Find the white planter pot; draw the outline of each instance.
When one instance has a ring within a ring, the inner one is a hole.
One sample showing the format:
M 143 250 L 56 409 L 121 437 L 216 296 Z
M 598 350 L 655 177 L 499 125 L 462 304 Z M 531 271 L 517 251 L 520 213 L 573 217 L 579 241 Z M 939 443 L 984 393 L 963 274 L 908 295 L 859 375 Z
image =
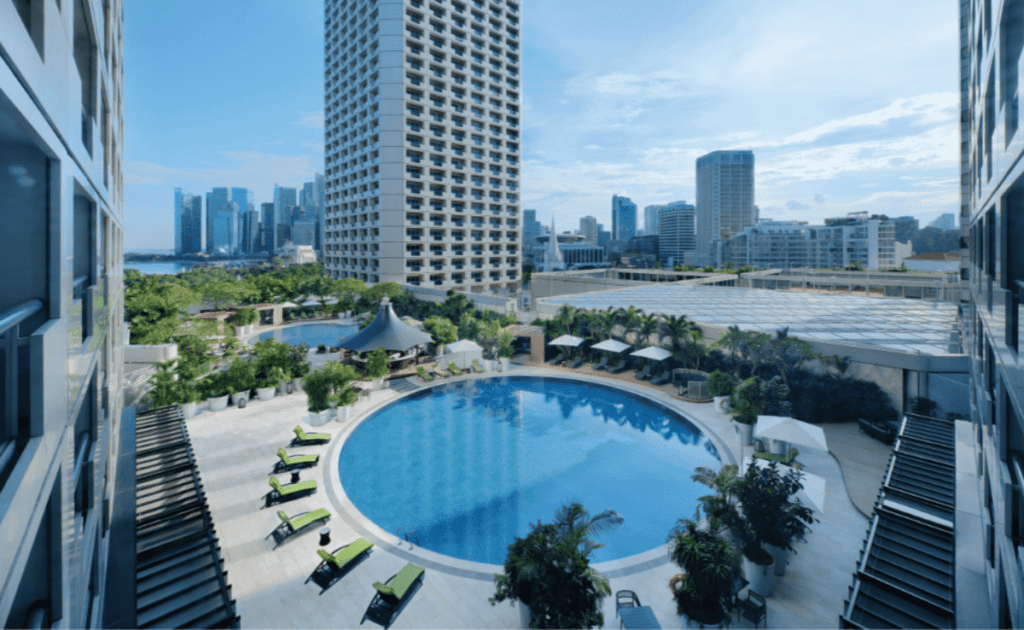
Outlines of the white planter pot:
M 274 398 L 275 394 L 275 387 L 266 387 L 264 388 L 257 388 L 256 390 L 258 399 L 262 401 L 268 401 Z
M 728 411 L 729 407 L 728 401 L 730 397 L 726 396 L 714 396 L 714 407 L 717 412 L 723 413 Z
M 520 628 L 525 629 L 530 629 L 530 614 L 529 607 L 521 601 L 517 600 L 516 605 L 519 610 L 520 620 Z
M 336 413 L 335 409 L 331 408 L 317 413 L 309 412 L 308 421 L 311 426 L 319 427 L 329 423 Z
M 508 371 L 510 368 L 510 359 L 506 357 L 499 358 L 499 362 L 501 366 L 501 371 Z
M 276 391 L 277 395 L 286 395 L 289 393 L 288 390 L 289 381 L 281 381 L 277 386 Z
M 230 400 L 231 404 L 236 405 L 243 408 L 248 401 L 249 395 L 249 391 L 242 392 L 234 393 L 230 395 Z
M 184 419 L 188 419 L 192 418 L 197 414 L 198 410 L 199 402 L 192 402 L 190 403 L 185 403 L 180 405 L 181 412 Z
M 224 395 L 222 396 L 216 397 L 208 399 L 209 407 L 210 412 L 220 411 L 226 409 L 228 403 L 229 395 Z
M 771 565 L 765 566 L 757 565 L 744 557 L 743 561 L 746 578 L 749 582 L 749 588 L 760 595 L 767 598 L 772 596 L 774 592 L 776 579 L 774 572 L 774 560 Z
M 753 425 L 736 422 L 735 423 L 740 433 L 742 446 L 750 446 L 752 443 L 752 435 Z
M 384 383 L 385 377 L 380 377 L 372 380 L 372 385 L 374 390 L 382 390 L 384 387 Z
M 302 383 L 302 378 L 294 378 L 292 381 L 292 392 L 294 393 L 303 392 Z
M 350 405 L 336 407 L 336 421 L 339 423 L 344 423 L 348 421 L 351 417 L 352 406 Z
M 779 576 L 785 575 L 785 571 L 789 561 L 792 552 L 784 548 L 766 544 L 765 547 L 772 555 L 775 560 L 774 575 Z

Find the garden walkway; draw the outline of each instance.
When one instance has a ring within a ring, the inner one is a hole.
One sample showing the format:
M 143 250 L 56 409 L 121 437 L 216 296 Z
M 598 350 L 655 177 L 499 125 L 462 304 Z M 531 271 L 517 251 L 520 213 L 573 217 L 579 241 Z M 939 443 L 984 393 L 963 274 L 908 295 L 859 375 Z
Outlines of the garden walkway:
M 235 596 L 238 611 L 247 626 L 274 628 L 305 627 L 376 628 L 378 623 L 360 621 L 374 593 L 372 582 L 386 579 L 410 561 L 427 568 L 424 582 L 392 624 L 394 628 L 518 628 L 518 611 L 507 604 L 492 606 L 486 600 L 494 591 L 493 574 L 501 568 L 447 558 L 413 546 L 369 522 L 337 490 L 337 456 L 346 434 L 368 413 L 402 395 L 393 390 L 382 390 L 357 403 L 350 422 L 321 427 L 335 436 L 328 446 L 288 448 L 289 453 L 320 453 L 321 463 L 302 474 L 302 479 L 315 479 L 319 487 L 315 494 L 267 509 L 264 500 L 277 448 L 289 444 L 295 424 L 311 429 L 305 422 L 306 397 L 302 392 L 215 413 L 204 412 L 187 422 Z M 768 627 L 789 628 L 833 627 L 838 619 L 868 522 L 853 506 L 843 483 L 843 473 L 832 455 L 810 450 L 800 458 L 808 471 L 827 479 L 826 505 L 805 544 L 801 544 L 769 603 Z M 361 536 L 376 543 L 370 555 L 325 591 L 308 579 L 318 563 L 318 525 L 275 546 L 271 533 L 278 525 L 277 508 L 291 515 L 322 507 L 331 510 L 331 551 Z M 610 578 L 612 590 L 635 590 L 645 605 L 651 605 L 662 627 L 679 627 L 680 622 L 666 584 L 678 569 L 668 561 L 663 547 L 630 559 L 598 564 L 596 568 Z M 659 392 L 626 374 L 619 377 L 622 387 L 673 408 L 709 433 L 727 461 L 738 459 L 738 444 L 727 415 L 713 411 L 712 405 L 684 403 L 667 388 Z M 605 628 L 618 627 L 613 596 L 604 600 Z M 554 369 L 514 366 L 512 374 L 553 375 Z M 587 380 L 610 377 L 585 374 L 586 369 L 563 375 Z M 734 621 L 734 627 L 749 627 L 744 621 Z

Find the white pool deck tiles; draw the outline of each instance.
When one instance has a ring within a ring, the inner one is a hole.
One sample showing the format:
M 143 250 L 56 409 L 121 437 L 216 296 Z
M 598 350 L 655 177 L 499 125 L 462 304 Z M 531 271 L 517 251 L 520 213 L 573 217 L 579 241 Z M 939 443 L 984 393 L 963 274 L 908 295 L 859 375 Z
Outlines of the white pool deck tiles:
M 737 325 L 742 329 L 772 333 L 787 326 L 790 334 L 802 339 L 879 345 L 903 351 L 933 355 L 948 354 L 949 335 L 957 321 L 958 313 L 955 303 L 848 295 L 830 295 L 725 287 L 660 284 L 648 286 L 544 299 L 548 303 L 565 304 L 586 309 L 627 308 L 631 305 L 642 305 L 646 313 L 680 316 L 685 315 L 693 322 L 723 326 Z
M 301 473 L 303 479 L 316 479 L 317 493 L 276 506 L 264 507 L 277 448 L 290 444 L 296 423 L 311 431 L 306 421 L 306 397 L 302 392 L 215 413 L 205 412 L 187 422 L 221 546 L 226 568 L 243 628 L 380 628 L 379 623 L 363 617 L 374 594 L 373 581 L 385 581 L 410 561 L 427 569 L 422 584 L 390 624 L 394 628 L 518 628 L 518 611 L 506 603 L 491 606 L 487 601 L 494 591 L 493 575 L 502 567 L 468 562 L 426 551 L 382 530 L 359 514 L 339 489 L 337 459 L 344 437 L 375 409 L 401 396 L 393 390 L 382 390 L 357 404 L 351 419 L 345 424 L 331 423 L 315 430 L 333 433 L 330 445 L 288 448 L 289 452 L 321 454 L 320 464 Z M 835 628 L 869 521 L 850 502 L 838 463 L 831 454 L 808 449 L 799 456 L 807 471 L 826 479 L 826 505 L 805 544 L 801 544 L 769 603 L 769 628 Z M 668 560 L 664 546 L 634 557 L 595 565 L 611 581 L 612 592 L 623 589 L 635 591 L 644 605 L 650 605 L 663 628 L 680 627 L 667 583 L 679 569 Z M 368 556 L 325 590 L 310 578 L 318 563 L 318 524 L 276 545 L 271 533 L 279 524 L 277 509 L 293 515 L 322 507 L 330 509 L 331 551 L 362 536 L 376 544 Z M 631 383 L 601 379 L 605 383 L 652 399 L 684 415 L 712 438 L 726 462 L 740 459 L 738 440 L 726 414 L 714 412 L 712 404 L 689 404 L 665 393 Z M 513 375 L 573 377 L 541 368 L 514 367 Z M 618 628 L 613 596 L 604 599 L 605 628 Z M 736 618 L 732 627 L 750 627 L 749 623 Z

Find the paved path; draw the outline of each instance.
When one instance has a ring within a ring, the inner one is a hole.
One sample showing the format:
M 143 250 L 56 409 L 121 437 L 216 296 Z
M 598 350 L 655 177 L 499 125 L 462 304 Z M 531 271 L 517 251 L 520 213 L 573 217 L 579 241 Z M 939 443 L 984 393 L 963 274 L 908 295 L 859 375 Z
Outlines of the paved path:
M 374 593 L 372 582 L 385 580 L 410 561 L 428 568 L 423 584 L 392 623 L 393 628 L 518 628 L 518 610 L 506 604 L 491 606 L 486 600 L 494 592 L 493 575 L 501 567 L 460 561 L 413 547 L 363 518 L 334 486 L 337 482 L 336 458 L 345 435 L 372 410 L 402 395 L 386 389 L 357 404 L 349 422 L 322 427 L 335 436 L 328 446 L 288 448 L 289 453 L 320 453 L 321 464 L 302 474 L 302 479 L 316 479 L 318 492 L 267 510 L 264 499 L 277 448 L 289 443 L 296 423 L 311 431 L 306 419 L 306 396 L 300 393 L 215 413 L 205 412 L 187 421 L 243 627 L 379 627 L 374 621 L 360 621 Z M 807 471 L 827 479 L 826 505 L 806 544 L 801 544 L 769 604 L 768 626 L 796 628 L 834 627 L 847 592 L 868 522 L 853 506 L 843 484 L 843 474 L 833 456 L 811 450 L 800 457 Z M 369 556 L 326 590 L 309 579 L 318 562 L 318 525 L 275 546 L 271 533 L 278 525 L 277 508 L 291 515 L 326 506 L 334 515 L 329 522 L 333 550 L 361 536 L 376 543 Z M 663 547 L 637 557 L 596 565 L 611 580 L 612 590 L 635 590 L 645 605 L 651 605 L 663 628 L 678 627 L 680 622 L 666 584 L 679 569 L 667 561 Z M 641 384 L 627 374 L 619 379 L 623 388 L 648 397 L 685 415 L 710 435 L 726 460 L 738 460 L 738 443 L 727 415 L 715 412 L 711 404 L 688 404 L 664 391 Z M 612 596 L 604 601 L 605 627 L 618 627 Z M 513 367 L 513 374 L 554 376 L 553 369 Z M 584 380 L 603 377 L 559 373 Z M 738 627 L 750 625 L 736 620 Z

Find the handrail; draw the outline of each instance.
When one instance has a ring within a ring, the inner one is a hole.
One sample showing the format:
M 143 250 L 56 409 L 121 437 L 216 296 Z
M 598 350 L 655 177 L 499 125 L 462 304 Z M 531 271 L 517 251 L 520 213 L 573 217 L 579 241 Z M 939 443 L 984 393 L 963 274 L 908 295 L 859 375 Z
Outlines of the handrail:
M 77 289 L 86 282 L 88 281 L 88 275 L 80 275 L 82 276 L 75 277 L 73 281 L 73 288 Z
M 42 300 L 34 299 L 24 302 L 0 315 L 0 334 L 6 333 L 5 332 L 41 310 L 44 304 Z

